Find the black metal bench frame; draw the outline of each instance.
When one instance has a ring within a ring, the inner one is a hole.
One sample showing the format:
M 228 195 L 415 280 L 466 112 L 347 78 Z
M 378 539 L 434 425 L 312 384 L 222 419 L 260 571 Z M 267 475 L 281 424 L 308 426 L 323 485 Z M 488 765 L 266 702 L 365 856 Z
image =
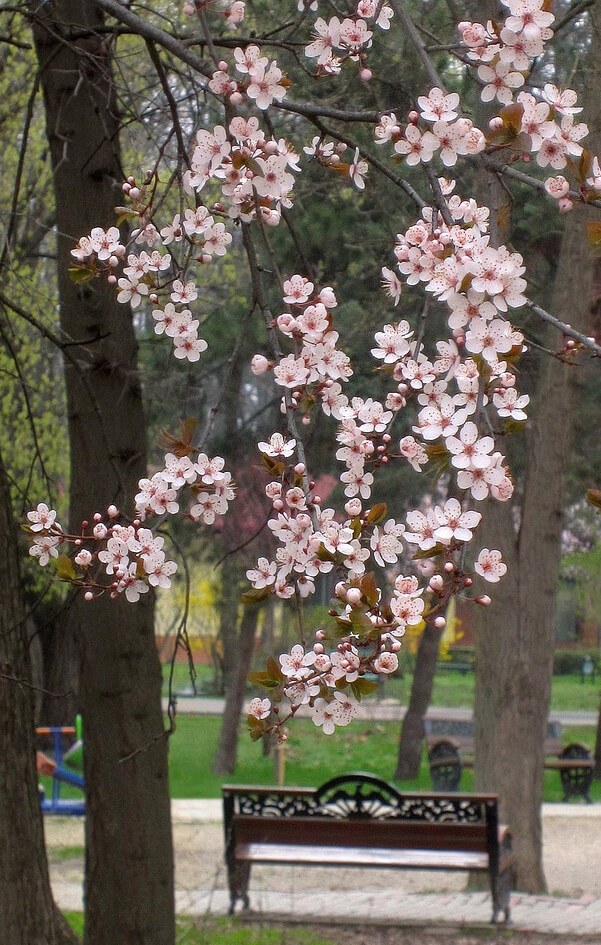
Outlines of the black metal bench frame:
M 472 723 L 468 721 L 425 719 L 424 724 L 429 765 L 434 791 L 458 791 L 463 767 L 473 767 L 474 745 Z M 560 739 L 561 723 L 550 722 L 544 747 L 545 755 L 557 754 L 555 759 L 545 758 L 544 769 L 558 771 L 564 793 L 563 802 L 567 802 L 572 797 L 581 797 L 588 803 L 592 803 L 590 792 L 592 783 L 594 762 L 589 747 L 582 743 L 570 743 L 564 747 Z M 442 732 L 449 736 L 442 738 Z
M 497 797 L 489 794 L 467 794 L 401 793 L 392 785 L 372 775 L 361 773 L 350 773 L 334 778 L 318 788 L 285 788 L 231 785 L 223 786 L 225 853 L 230 894 L 230 914 L 234 912 L 237 901 L 241 899 L 244 910 L 249 908 L 248 888 L 252 863 L 275 864 L 486 871 L 489 876 L 493 903 L 492 922 L 497 922 L 500 914 L 509 922 L 514 860 L 509 830 L 499 827 Z

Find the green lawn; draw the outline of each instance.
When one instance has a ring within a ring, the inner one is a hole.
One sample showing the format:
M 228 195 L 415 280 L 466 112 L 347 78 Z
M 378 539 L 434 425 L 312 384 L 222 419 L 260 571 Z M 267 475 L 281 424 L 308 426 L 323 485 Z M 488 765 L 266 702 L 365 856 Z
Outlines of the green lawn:
M 400 724 L 388 722 L 357 722 L 331 736 L 325 736 L 309 720 L 297 720 L 291 726 L 286 748 L 285 784 L 317 786 L 329 778 L 346 771 L 368 771 L 389 780 L 394 772 Z M 170 765 L 171 793 L 174 798 L 219 797 L 222 782 L 268 784 L 275 783 L 273 757 L 264 757 L 262 743 L 252 743 L 242 728 L 236 770 L 231 778 L 216 777 L 210 769 L 216 748 L 220 719 L 212 717 L 179 716 L 176 730 L 170 741 Z M 559 773 L 550 771 L 545 773 L 545 801 L 560 801 L 562 797 Z M 418 780 L 399 782 L 401 788 L 407 790 L 432 790 L 427 763 L 424 757 Z M 565 727 L 563 741 L 583 741 L 592 746 L 593 729 L 585 727 Z M 464 771 L 460 790 L 467 791 L 473 790 L 473 772 Z M 601 802 L 601 782 L 593 785 L 592 798 Z
M 337 730 L 334 736 L 326 736 L 308 720 L 300 719 L 291 724 L 286 748 L 285 783 L 289 785 L 318 786 L 329 778 L 347 771 L 368 771 L 387 780 L 391 779 L 395 768 L 400 724 L 392 722 L 357 722 L 346 728 Z M 232 777 L 219 777 L 213 774 L 211 768 L 219 734 L 220 718 L 207 716 L 178 716 L 176 732 L 170 738 L 170 784 L 172 798 L 215 798 L 220 796 L 222 783 L 274 784 L 276 780 L 273 755 L 264 756 L 262 743 L 251 742 L 244 725 L 241 729 L 236 770 Z M 594 728 L 582 727 L 564 727 L 563 734 L 564 744 L 573 741 L 585 742 L 593 748 Z M 544 776 L 545 801 L 562 801 L 559 773 L 549 770 Z M 427 762 L 424 756 L 418 780 L 399 782 L 399 788 L 407 790 L 432 790 Z M 467 769 L 462 776 L 461 791 L 473 790 L 473 773 Z M 82 797 L 75 789 L 63 784 L 62 797 Z M 593 799 L 601 802 L 601 782 L 594 782 L 592 792 Z M 42 779 L 48 794 L 51 788 L 46 779 Z
M 568 711 L 598 711 L 600 700 L 600 686 L 596 683 L 582 683 L 579 676 L 554 676 L 552 683 L 552 697 L 551 712 Z M 470 672 L 465 675 L 443 670 L 438 671 L 435 677 L 432 700 L 432 705 L 444 707 L 468 707 L 473 705 L 474 675 Z M 407 705 L 411 689 L 412 675 L 407 673 L 403 678 L 390 678 L 385 680 L 383 694 L 384 698 L 394 698 Z M 176 664 L 174 671 L 173 689 L 175 693 L 192 690 L 187 664 Z M 198 666 L 196 688 L 200 695 L 212 695 L 211 689 L 214 673 L 210 666 Z M 169 667 L 163 666 L 163 694 L 167 695 L 167 683 Z
M 326 938 L 308 929 L 295 928 L 292 937 L 289 929 L 281 928 L 273 928 L 259 924 L 247 924 L 237 918 L 227 918 L 194 920 L 178 917 L 176 924 L 176 942 L 188 945 L 293 945 L 338 945 L 330 938 Z M 79 936 L 83 936 L 83 913 L 69 912 L 64 914 L 70 925 Z

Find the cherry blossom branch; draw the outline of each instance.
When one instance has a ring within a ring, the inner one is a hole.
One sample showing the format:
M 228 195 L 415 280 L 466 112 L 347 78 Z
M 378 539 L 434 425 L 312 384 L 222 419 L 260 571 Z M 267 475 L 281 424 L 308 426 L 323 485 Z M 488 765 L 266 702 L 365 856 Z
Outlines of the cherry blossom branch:
M 402 0 L 389 0 L 390 5 L 403 25 L 406 32 L 416 49 L 421 59 L 427 74 L 433 85 L 445 91 L 443 82 L 431 58 L 427 53 L 425 45 L 415 24 L 403 5 Z
M 190 169 L 191 165 L 184 139 L 177 106 L 169 85 L 168 79 L 162 62 L 159 55 L 155 44 L 153 40 L 146 38 L 145 42 L 150 58 L 154 65 L 166 99 L 169 107 L 172 119 L 174 132 L 176 136 L 178 147 L 178 154 L 179 164 L 183 163 Z
M 248 224 L 242 224 L 242 232 L 243 242 L 248 262 L 254 299 L 262 314 L 273 351 L 277 361 L 284 356 L 273 323 L 273 317 L 266 300 L 260 274 L 260 269 L 250 228 Z M 287 423 L 290 434 L 296 441 L 298 457 L 304 468 L 302 475 L 303 483 L 306 495 L 310 493 L 309 479 L 304 444 L 298 428 L 294 412 L 290 390 L 286 388 L 284 394 Z
M 199 57 L 188 49 L 186 45 L 163 30 L 138 16 L 127 7 L 115 0 L 94 0 L 95 4 L 107 13 L 128 26 L 138 35 L 153 42 L 170 52 L 203 76 L 210 78 L 212 71 Z M 211 94 L 207 84 L 201 83 L 202 90 Z
M 561 321 L 542 308 L 531 301 L 527 300 L 526 305 L 536 316 L 552 325 L 565 335 L 579 342 L 579 344 L 593 352 L 597 357 L 601 357 L 601 346 L 596 343 L 594 338 L 586 336 L 580 332 L 574 329 L 567 323 Z

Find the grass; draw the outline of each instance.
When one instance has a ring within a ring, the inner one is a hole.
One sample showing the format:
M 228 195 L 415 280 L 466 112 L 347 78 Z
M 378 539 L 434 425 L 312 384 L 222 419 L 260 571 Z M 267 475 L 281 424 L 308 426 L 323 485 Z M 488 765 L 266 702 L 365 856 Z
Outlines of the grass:
M 309 720 L 297 720 L 291 725 L 286 748 L 285 783 L 289 785 L 316 786 L 344 771 L 367 770 L 387 780 L 391 779 L 395 766 L 400 725 L 392 722 L 357 722 L 347 728 L 338 730 L 333 737 L 324 736 Z M 222 782 L 266 784 L 275 784 L 274 759 L 263 755 L 262 743 L 252 743 L 243 728 L 240 739 L 237 765 L 234 775 L 228 778 L 217 777 L 210 771 L 217 744 L 220 718 L 183 716 L 178 719 L 177 729 L 170 742 L 170 768 L 171 794 L 173 798 L 219 797 Z M 558 772 L 549 771 L 544 774 L 545 801 L 561 801 L 563 795 Z M 431 781 L 425 757 L 423 757 L 418 780 L 399 782 L 399 788 L 406 790 L 431 790 Z M 564 741 L 584 741 L 591 744 L 592 729 L 582 726 L 564 728 Z M 473 772 L 464 771 L 460 790 L 467 791 L 473 790 Z M 593 782 L 592 799 L 601 802 L 601 783 Z
M 592 683 L 582 683 L 579 676 L 554 676 L 552 682 L 551 712 L 570 711 L 598 711 L 600 699 L 599 685 Z M 442 670 L 435 675 L 431 704 L 443 707 L 468 707 L 473 705 L 474 691 L 474 675 L 470 672 L 465 675 L 455 672 L 446 672 Z M 395 699 L 406 705 L 409 699 L 413 675 L 406 673 L 403 677 L 386 679 L 384 687 L 384 698 Z M 187 664 L 175 664 L 173 686 L 175 694 L 192 689 Z M 210 695 L 214 674 L 211 666 L 198 666 L 196 687 L 200 695 Z M 168 666 L 163 666 L 163 694 L 167 695 Z
M 324 736 L 310 721 L 298 720 L 291 725 L 286 750 L 286 784 L 318 786 L 329 778 L 344 771 L 368 769 L 382 778 L 390 779 L 394 771 L 400 727 L 398 723 L 375 722 L 365 723 L 358 722 L 346 729 L 339 729 L 333 737 Z M 219 797 L 222 782 L 273 784 L 276 780 L 273 756 L 264 756 L 262 743 L 252 743 L 242 726 L 235 774 L 230 779 L 214 776 L 211 768 L 217 745 L 220 718 L 180 715 L 177 720 L 177 729 L 170 741 L 170 772 L 172 798 L 202 798 Z M 563 710 L 580 710 L 597 711 L 599 696 L 598 686 L 580 682 L 579 678 L 562 676 L 553 679 L 552 713 Z M 442 670 L 435 678 L 432 704 L 444 707 L 471 706 L 473 698 L 473 674 L 446 673 Z M 396 698 L 406 704 L 410 692 L 411 676 L 386 680 L 385 698 Z M 564 742 L 582 741 L 593 747 L 594 730 L 589 727 L 566 727 L 563 734 Z M 562 797 L 559 773 L 545 772 L 545 801 L 560 801 Z M 432 787 L 425 757 L 418 780 L 399 784 L 406 790 L 427 790 Z M 177 664 L 175 668 L 174 691 L 189 687 L 187 665 Z M 212 680 L 212 667 L 200 667 L 198 684 L 202 692 Z M 473 774 L 466 770 L 460 788 L 466 792 L 472 788 Z M 81 797 L 77 790 L 63 785 L 62 797 Z M 593 782 L 592 797 L 601 801 L 601 783 Z M 49 796 L 50 785 L 47 779 L 41 779 Z
M 184 918 L 178 918 L 176 922 L 176 942 L 182 945 L 337 945 L 334 941 L 310 930 L 301 928 L 287 929 L 274 928 L 257 924 L 247 925 L 234 918 L 204 919 L 199 922 Z M 83 936 L 84 924 L 83 913 L 73 912 L 66 912 L 65 917 L 78 936 Z
M 400 724 L 391 722 L 357 722 L 330 737 L 326 736 L 308 720 L 297 720 L 290 727 L 286 749 L 285 783 L 289 785 L 316 786 L 345 771 L 368 771 L 390 781 L 395 768 Z M 241 729 L 236 770 L 231 777 L 216 776 L 211 769 L 219 734 L 220 718 L 207 716 L 180 716 L 169 744 L 170 787 L 172 798 L 220 798 L 222 783 L 275 784 L 276 779 L 273 755 L 264 756 L 262 743 L 251 742 L 244 725 Z M 547 771 L 544 775 L 544 800 L 561 802 L 562 796 L 559 772 Z M 430 791 L 431 783 L 427 762 L 424 755 L 417 780 L 398 782 L 399 789 Z M 565 727 L 563 734 L 564 742 L 577 741 L 592 744 L 594 732 L 590 727 Z M 463 792 L 473 790 L 473 772 L 465 770 L 460 787 Z M 601 802 L 601 782 L 593 782 L 592 799 Z M 64 784 L 62 797 L 80 796 L 77 791 Z M 78 847 L 71 855 L 79 855 Z

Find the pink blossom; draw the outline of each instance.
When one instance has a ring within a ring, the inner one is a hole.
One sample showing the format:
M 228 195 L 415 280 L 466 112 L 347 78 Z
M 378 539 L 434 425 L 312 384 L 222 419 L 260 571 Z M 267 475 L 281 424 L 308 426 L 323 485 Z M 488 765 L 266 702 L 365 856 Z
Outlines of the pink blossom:
M 501 552 L 484 548 L 480 553 L 474 567 L 476 572 L 481 575 L 484 579 L 491 583 L 496 583 L 507 573 L 507 567 L 502 561 L 501 556 Z

